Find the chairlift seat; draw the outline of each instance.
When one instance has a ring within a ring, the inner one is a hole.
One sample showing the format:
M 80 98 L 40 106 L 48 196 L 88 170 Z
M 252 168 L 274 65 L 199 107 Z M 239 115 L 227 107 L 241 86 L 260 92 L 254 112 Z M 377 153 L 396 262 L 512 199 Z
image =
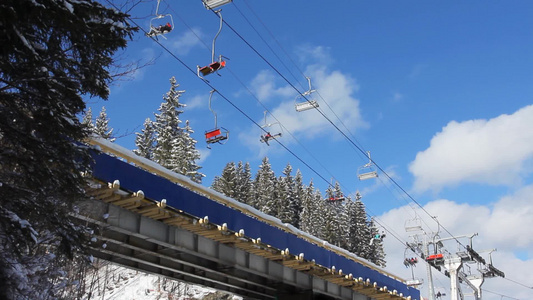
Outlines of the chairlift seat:
M 233 1 L 231 0 L 202 0 L 203 3 L 206 8 L 211 10 L 221 6 L 229 3 Z
M 365 180 L 378 177 L 378 175 L 377 171 L 372 171 L 368 172 L 359 174 L 358 175 L 359 180 Z
M 416 279 L 408 280 L 406 281 L 406 285 L 412 287 L 416 287 L 423 284 L 423 279 L 418 278 L 414 278 Z
M 301 103 L 296 103 L 295 106 L 296 111 L 300 112 L 308 110 L 315 108 L 318 108 L 319 106 L 318 102 L 315 100 L 309 100 L 311 101 L 299 102 Z
M 444 258 L 442 253 L 438 253 L 440 254 L 436 254 L 430 255 L 426 257 L 426 261 L 434 261 L 443 260 Z
M 333 202 L 340 201 L 344 201 L 345 199 L 345 197 L 343 196 L 341 197 L 332 197 L 325 199 L 328 201 Z
M 414 219 L 406 220 L 404 227 L 405 227 L 405 231 L 408 232 L 422 231 L 423 230 L 421 222 L 421 219 L 417 216 L 416 215 Z
M 218 128 L 210 131 L 206 131 L 205 135 L 206 139 L 206 142 L 209 144 L 219 142 L 227 139 L 228 137 L 226 132 L 225 134 Z
M 219 62 L 217 61 L 212 63 L 207 66 L 202 67 L 197 70 L 204 76 L 211 74 L 225 67 L 226 63 L 226 61 L 221 61 Z
M 270 135 L 266 135 L 268 134 L 261 135 L 261 137 L 260 141 L 266 143 L 268 145 L 269 145 L 269 141 L 276 138 L 277 137 L 281 137 L 282 135 L 282 133 L 276 133 L 278 134 Z
M 174 22 L 172 16 L 173 15 L 167 14 L 165 15 L 157 15 L 153 18 L 150 21 L 150 30 L 146 35 L 146 36 L 151 37 L 153 37 L 166 34 L 170 32 L 174 29 Z M 158 21 L 157 23 L 162 25 L 158 26 L 154 25 L 156 19 L 157 20 L 161 20 L 159 19 L 165 19 L 162 21 Z M 169 26 L 166 25 L 168 24 Z

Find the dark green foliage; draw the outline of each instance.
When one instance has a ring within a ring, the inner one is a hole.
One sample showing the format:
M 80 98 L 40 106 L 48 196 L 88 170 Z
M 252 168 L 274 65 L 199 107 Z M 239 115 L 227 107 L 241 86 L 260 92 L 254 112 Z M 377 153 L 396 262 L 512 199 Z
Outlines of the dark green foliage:
M 50 286 L 51 278 L 58 275 L 47 267 L 52 267 L 57 261 L 66 257 L 72 257 L 80 246 L 81 234 L 65 215 L 72 210 L 72 203 L 83 196 L 84 182 L 80 172 L 87 170 L 87 149 L 74 142 L 83 140 L 87 134 L 77 117 L 86 108 L 81 95 L 86 95 L 108 98 L 108 87 L 111 77 L 107 69 L 113 61 L 113 53 L 126 45 L 126 40 L 134 30 L 125 23 L 126 15 L 106 8 L 94 1 L 5 0 L 0 3 L 0 238 L 0 266 L 0 294 L 0 298 L 45 298 L 54 293 Z M 53 258 L 47 251 L 57 251 Z M 16 266 L 18 272 L 12 272 Z

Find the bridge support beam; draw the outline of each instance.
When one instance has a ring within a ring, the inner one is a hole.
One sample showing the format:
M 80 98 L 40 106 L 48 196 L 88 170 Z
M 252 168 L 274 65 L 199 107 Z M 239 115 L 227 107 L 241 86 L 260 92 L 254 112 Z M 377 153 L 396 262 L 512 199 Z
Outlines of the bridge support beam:
M 196 234 L 187 230 L 145 217 L 114 205 L 97 200 L 88 200 L 79 204 L 80 212 L 73 216 L 95 229 L 97 242 L 92 244 L 90 249 L 93 256 L 145 272 L 162 275 L 174 279 L 230 292 L 242 296 L 246 299 L 301 299 L 331 299 L 364 300 L 369 299 L 348 287 L 339 285 L 286 266 L 277 261 L 253 254 L 235 246 L 235 243 L 223 243 Z M 313 298 L 304 298 L 310 294 Z M 106 247 L 101 247 L 105 243 Z

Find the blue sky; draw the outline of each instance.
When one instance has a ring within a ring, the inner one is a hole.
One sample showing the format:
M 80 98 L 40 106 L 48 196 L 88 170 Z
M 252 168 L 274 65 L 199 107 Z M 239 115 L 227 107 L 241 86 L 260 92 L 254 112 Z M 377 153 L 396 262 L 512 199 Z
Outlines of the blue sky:
M 533 276 L 527 269 L 533 267 L 533 200 L 533 46 L 533 3 L 529 1 L 338 1 L 333 3 L 321 1 L 266 1 L 236 0 L 221 9 L 224 19 L 253 49 L 225 25 L 216 43 L 216 55 L 228 57 L 226 68 L 205 78 L 221 93 L 214 95 L 212 105 L 218 116 L 218 125 L 230 130 L 229 143 L 206 149 L 203 132 L 213 128 L 214 118 L 208 108 L 210 87 L 189 71 L 211 63 L 211 44 L 219 25 L 219 18 L 197 1 L 161 1 L 160 11 L 172 15 L 176 28 L 157 43 L 139 33 L 129 45 L 122 57 L 123 62 L 155 59 L 154 63 L 139 70 L 130 80 L 117 82 L 112 86 L 109 101 L 89 100 L 95 117 L 104 105 L 117 136 L 141 130 L 145 118 L 152 118 L 169 88 L 169 78 L 175 76 L 185 93 L 180 101 L 188 105 L 181 120 L 189 119 L 202 154 L 201 171 L 207 175 L 203 183 L 208 186 L 229 160 L 250 162 L 254 173 L 266 154 L 279 176 L 287 163 L 302 171 L 306 184 L 311 180 L 324 192 L 329 180 L 338 180 L 348 195 L 360 190 L 369 212 L 406 239 L 403 227 L 405 220 L 414 217 L 413 202 L 389 180 L 389 176 L 430 213 L 437 216 L 446 229 L 456 235 L 480 233 L 474 240 L 475 249 L 499 248 L 493 255 L 495 265 L 506 273 L 508 278 L 532 286 Z M 310 76 L 321 110 L 361 149 L 371 151 L 372 158 L 388 175 L 381 173 L 379 178 L 362 182 L 357 179 L 357 169 L 368 160 L 317 111 L 295 112 L 294 99 L 308 88 L 305 76 Z M 269 111 L 267 122 L 281 121 L 284 134 L 280 142 L 316 171 L 320 176 L 275 142 L 269 147 L 259 142 L 261 131 L 248 117 L 262 125 L 265 106 Z M 526 300 L 532 291 L 506 279 L 486 279 L 485 299 L 500 299 L 499 294 Z M 404 250 L 397 240 L 389 238 L 386 243 L 389 269 L 405 277 L 412 276 L 402 265 Z M 147 31 L 156 0 L 143 3 L 132 11 L 136 22 Z M 134 134 L 117 139 L 116 143 L 134 150 Z M 248 116 L 242 114 L 220 95 L 228 99 Z M 450 286 L 443 277 L 441 286 Z M 426 215 L 419 209 L 417 215 Z

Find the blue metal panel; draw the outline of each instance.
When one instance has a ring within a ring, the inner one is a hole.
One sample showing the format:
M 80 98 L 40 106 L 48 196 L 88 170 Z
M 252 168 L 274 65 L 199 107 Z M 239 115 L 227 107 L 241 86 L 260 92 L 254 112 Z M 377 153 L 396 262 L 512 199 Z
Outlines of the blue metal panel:
M 379 286 L 387 286 L 389 290 L 396 290 L 406 296 L 410 296 L 414 299 L 420 299 L 420 291 L 410 287 L 373 269 L 297 237 L 293 234 L 282 230 L 239 212 L 222 204 L 195 193 L 168 180 L 136 167 L 117 158 L 101 153 L 94 153 L 93 176 L 101 181 L 112 182 L 118 179 L 121 184 L 121 188 L 133 192 L 141 189 L 148 199 L 158 200 L 167 199 L 167 205 L 200 218 L 208 216 L 210 222 L 217 224 L 227 223 L 229 229 L 234 231 L 245 230 L 245 235 L 254 238 L 260 237 L 263 242 L 279 249 L 287 249 L 294 254 L 304 253 L 307 260 L 314 259 L 316 263 L 327 267 L 335 266 L 337 270 L 342 269 L 344 274 L 352 273 L 354 277 L 370 278 L 371 282 L 377 282 Z

